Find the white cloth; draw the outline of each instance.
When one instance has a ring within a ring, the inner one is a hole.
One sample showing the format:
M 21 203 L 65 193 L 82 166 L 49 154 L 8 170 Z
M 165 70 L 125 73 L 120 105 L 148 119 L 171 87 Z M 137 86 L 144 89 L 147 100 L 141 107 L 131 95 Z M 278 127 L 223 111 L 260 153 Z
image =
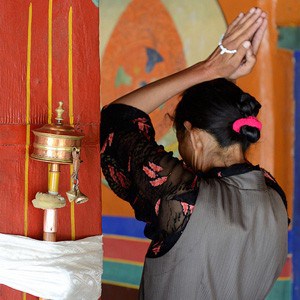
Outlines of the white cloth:
M 103 270 L 103 261 L 102 236 L 95 236 L 75 241 L 51 242 L 40 241 L 20 236 L 0 234 L 0 283 L 21 291 L 40 297 L 47 299 L 62 300 L 97 300 L 101 295 L 101 277 Z

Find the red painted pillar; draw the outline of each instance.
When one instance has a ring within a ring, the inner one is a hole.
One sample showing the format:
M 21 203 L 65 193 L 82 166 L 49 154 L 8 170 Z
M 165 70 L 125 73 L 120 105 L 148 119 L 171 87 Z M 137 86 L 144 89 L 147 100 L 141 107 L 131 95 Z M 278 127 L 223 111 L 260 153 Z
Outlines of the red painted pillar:
M 0 27 L 1 35 L 0 58 L 0 207 L 1 214 L 0 223 L 0 233 L 24 235 L 42 240 L 43 224 L 43 211 L 34 208 L 31 202 L 37 191 L 47 192 L 47 164 L 31 160 L 29 156 L 32 151 L 33 135 L 30 131 L 51 121 L 53 111 L 58 105 L 58 101 L 64 101 L 64 118 L 65 122 L 73 124 L 85 135 L 82 152 L 82 163 L 79 174 L 80 188 L 91 200 L 83 205 L 68 205 L 58 211 L 58 240 L 76 239 L 101 233 L 100 167 L 99 156 L 99 117 L 100 111 L 99 86 L 100 82 L 99 57 L 99 17 L 98 8 L 92 0 L 68 1 L 47 0 L 49 1 L 0 1 Z M 0 285 L 0 299 L 34 299 L 36 298 Z M 61 169 L 59 192 L 64 196 L 70 188 L 70 166 L 64 165 Z

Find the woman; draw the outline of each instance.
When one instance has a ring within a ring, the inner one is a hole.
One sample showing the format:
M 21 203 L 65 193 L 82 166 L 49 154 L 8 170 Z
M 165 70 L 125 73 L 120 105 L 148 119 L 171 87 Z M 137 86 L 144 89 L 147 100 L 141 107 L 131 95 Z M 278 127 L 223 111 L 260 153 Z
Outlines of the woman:
M 245 152 L 249 145 L 259 140 L 261 124 L 256 117 L 261 106 L 254 98 L 240 90 L 235 84 L 229 81 L 249 73 L 255 64 L 255 57 L 267 25 L 266 14 L 259 9 L 252 8 L 247 14 L 241 14 L 228 28 L 218 47 L 208 59 L 182 71 L 157 81 L 122 97 L 103 109 L 101 128 L 101 161 L 104 174 L 110 186 L 117 195 L 129 202 L 135 211 L 136 218 L 146 222 L 145 235 L 152 240 L 146 256 L 140 292 L 140 299 L 244 299 L 264 299 L 281 271 L 287 254 L 287 218 L 284 193 L 271 175 L 246 161 Z M 155 143 L 154 131 L 148 114 L 175 95 L 185 91 L 176 109 L 174 119 L 182 162 Z

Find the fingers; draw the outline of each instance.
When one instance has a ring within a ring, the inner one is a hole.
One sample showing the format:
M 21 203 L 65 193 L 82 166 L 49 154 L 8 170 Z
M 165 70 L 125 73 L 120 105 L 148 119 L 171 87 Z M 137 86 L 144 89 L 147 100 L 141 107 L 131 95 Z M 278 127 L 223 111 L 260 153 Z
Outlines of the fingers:
M 240 13 L 238 17 L 229 25 L 227 29 L 226 34 L 230 34 L 230 33 L 233 29 L 233 28 L 237 26 L 246 20 L 254 13 L 255 9 L 256 8 L 251 8 L 245 16 L 244 13 Z
M 229 25 L 227 29 L 227 33 L 229 33 L 232 29 L 233 28 L 240 23 L 241 20 L 243 19 L 244 15 L 243 13 L 240 13 L 236 19 Z
M 261 24 L 263 20 L 263 18 L 258 14 L 254 13 L 248 20 L 240 25 L 239 26 L 231 35 L 229 40 L 235 40 L 242 39 L 238 42 L 244 41 L 242 40 L 252 39 L 253 34 L 254 34 Z
M 259 17 L 258 19 L 247 28 L 243 29 L 245 30 L 241 32 L 239 36 L 236 37 L 236 41 L 238 44 L 244 41 L 245 40 L 252 40 L 254 36 L 254 35 L 261 26 L 264 20 L 263 18 Z
M 249 26 L 247 22 L 249 22 L 249 20 L 253 22 L 253 19 L 257 19 L 259 16 L 263 16 L 262 17 L 266 15 L 265 13 L 260 10 L 262 9 L 256 8 L 251 8 L 247 14 L 245 15 L 242 13 L 230 24 L 226 32 L 226 36 L 228 36 L 235 32 L 237 30 L 241 28 L 241 26 Z
M 229 41 L 230 39 L 228 38 L 223 40 L 223 46 L 229 49 L 236 49 L 241 46 L 241 44 L 245 41 L 252 41 L 254 35 L 258 31 L 262 24 L 263 20 L 262 18 L 258 18 L 252 26 L 243 31 L 239 30 L 239 34 L 236 36 L 234 40 Z M 263 31 L 259 31 L 258 35 L 255 42 L 256 48 L 258 47 L 261 41 Z
M 268 20 L 264 19 L 261 25 L 258 29 L 254 35 L 253 40 L 252 38 L 252 42 L 253 52 L 255 56 L 257 53 L 263 38 L 265 32 L 267 28 L 267 21 Z
M 253 52 L 253 47 L 251 47 L 247 50 L 246 55 L 246 62 L 244 64 L 246 68 L 247 66 L 247 68 L 249 71 L 250 72 L 254 66 L 256 62 L 256 58 Z
M 267 18 L 267 14 L 264 12 L 262 12 L 261 17 L 266 18 Z
M 251 45 L 250 41 L 244 41 L 237 50 L 237 53 L 231 58 L 231 62 L 234 63 L 237 67 L 241 65 L 245 57 L 248 50 L 250 49 Z M 246 58 L 247 60 L 247 57 Z
M 246 54 L 244 58 L 243 59 L 242 63 L 229 77 L 229 79 L 234 80 L 246 75 L 250 73 L 255 65 L 256 61 L 256 58 L 254 54 L 253 55 L 253 51 L 252 47 L 251 47 L 246 50 Z
M 232 75 L 236 78 L 249 74 L 256 62 L 256 58 L 255 56 L 261 43 L 265 31 L 267 26 L 266 13 L 258 8 L 252 8 L 245 16 L 242 12 L 229 26 L 224 37 L 218 47 L 207 60 L 210 65 L 215 65 L 217 70 L 216 72 L 226 78 Z M 234 54 L 234 49 L 238 49 Z
M 252 8 L 244 19 L 241 20 L 241 24 L 243 24 L 250 20 L 250 19 L 254 17 L 257 17 L 261 16 L 262 12 L 263 11 L 259 8 Z
M 234 26 L 230 27 L 230 30 L 226 32 L 225 36 L 223 40 L 223 45 L 230 48 L 234 49 L 238 47 L 243 41 L 248 40 L 252 40 L 255 33 L 260 27 L 264 21 L 266 17 L 266 13 L 261 10 L 262 9 L 257 8 L 257 9 L 251 9 L 245 17 L 239 17 L 233 22 Z
M 261 10 L 262 9 L 257 8 L 255 12 L 247 21 L 243 23 L 243 29 L 246 30 L 247 30 L 254 25 L 256 25 L 258 23 L 262 23 L 263 21 L 266 17 L 266 13 Z

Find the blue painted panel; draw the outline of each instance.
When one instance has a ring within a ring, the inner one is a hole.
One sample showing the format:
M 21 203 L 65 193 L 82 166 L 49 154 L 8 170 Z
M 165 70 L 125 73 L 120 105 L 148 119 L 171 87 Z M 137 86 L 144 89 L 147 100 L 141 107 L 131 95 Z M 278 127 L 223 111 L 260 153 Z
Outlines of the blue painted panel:
M 288 253 L 291 254 L 293 253 L 293 243 L 292 245 L 293 239 L 293 231 L 291 230 L 289 230 L 288 235 Z
M 294 167 L 295 165 L 294 182 L 294 196 L 293 219 L 293 275 L 294 279 L 293 294 L 293 300 L 300 300 L 300 51 L 295 51 L 295 84 L 294 82 L 295 89 L 295 150 Z
M 145 222 L 137 221 L 137 220 L 133 218 L 123 217 L 103 216 L 102 221 L 102 228 L 103 234 L 108 234 L 126 236 L 141 238 L 145 238 L 144 233 Z

